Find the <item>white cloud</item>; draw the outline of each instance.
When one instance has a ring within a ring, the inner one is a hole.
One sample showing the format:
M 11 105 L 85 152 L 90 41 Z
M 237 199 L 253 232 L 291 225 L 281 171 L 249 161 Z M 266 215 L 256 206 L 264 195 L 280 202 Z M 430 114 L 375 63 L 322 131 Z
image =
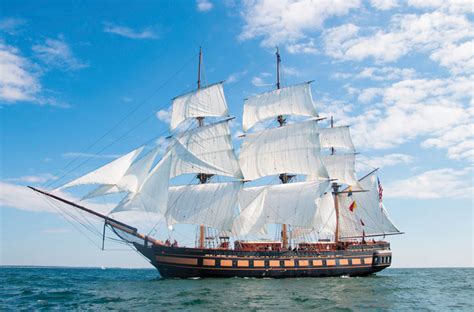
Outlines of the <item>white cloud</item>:
M 466 123 L 453 126 L 440 133 L 437 137 L 428 139 L 422 142 L 422 147 L 429 148 L 448 148 L 448 157 L 451 159 L 458 160 L 469 159 L 474 160 L 474 125 L 471 123 Z
M 452 73 L 457 74 L 465 74 L 474 73 L 474 41 L 470 41 L 464 42 L 457 45 L 456 44 L 448 43 L 445 44 L 440 48 L 436 50 L 431 54 L 430 58 L 438 63 L 443 66 L 449 69 Z
M 121 155 L 111 154 L 102 154 L 104 155 L 87 153 L 77 152 L 66 152 L 61 155 L 62 157 L 67 159 L 70 158 L 76 158 L 80 157 L 91 158 L 99 158 L 97 159 L 104 158 L 116 158 L 120 156 Z
M 367 78 L 375 81 L 398 80 L 405 80 L 413 78 L 416 76 L 416 71 L 412 68 L 385 67 L 367 67 L 362 70 L 359 74 L 357 74 L 355 78 L 362 79 Z
M 474 117 L 474 110 L 472 106 L 472 79 L 464 77 L 455 77 L 443 79 L 426 79 L 404 80 L 383 88 L 381 100 L 374 105 L 365 105 L 361 113 L 354 117 L 346 116 L 349 124 L 353 125 L 351 129 L 356 146 L 360 148 L 371 148 L 380 149 L 391 148 L 410 141 L 420 138 L 424 140 L 423 147 L 448 148 L 448 157 L 455 159 L 468 159 L 472 154 L 469 150 L 470 144 L 465 142 L 468 137 L 472 138 L 468 125 L 473 123 Z
M 265 82 L 263 78 L 259 76 L 256 76 L 252 78 L 251 82 L 254 86 L 259 87 L 264 87 L 271 86 L 274 84 Z
M 44 63 L 48 66 L 57 68 L 63 70 L 76 70 L 88 67 L 88 64 L 83 62 L 76 58 L 70 46 L 66 43 L 62 37 L 60 37 L 56 39 L 47 38 L 43 44 L 38 44 L 33 46 L 32 49 L 35 53 L 36 57 L 40 59 Z
M 286 45 L 286 49 L 289 53 L 294 54 L 302 53 L 305 54 L 317 54 L 318 52 L 314 39 L 310 39 L 306 42 L 297 43 L 291 44 Z
M 167 124 L 170 124 L 171 120 L 172 107 L 170 106 L 169 108 L 165 109 L 164 109 L 157 111 L 156 116 L 159 120 Z
M 463 170 L 457 170 L 448 168 L 427 171 L 409 178 L 392 182 L 386 185 L 384 194 L 388 197 L 407 198 L 429 199 L 446 198 L 474 198 L 474 188 L 472 182 L 472 168 L 467 168 Z
M 413 156 L 405 154 L 396 153 L 394 154 L 389 154 L 382 156 L 378 156 L 370 157 L 362 155 L 358 156 L 357 162 L 358 170 L 360 170 L 365 166 L 373 168 L 379 168 L 393 166 L 400 164 L 405 164 L 413 162 L 414 158 Z
M 363 90 L 362 90 L 358 97 L 358 101 L 363 103 L 366 104 L 370 102 L 377 97 L 383 94 L 383 89 L 379 88 L 368 88 Z
M 0 40 L 0 99 L 3 105 L 10 105 L 25 102 L 41 105 L 46 105 L 67 108 L 69 105 L 55 98 L 45 95 L 40 80 L 40 76 L 43 72 L 39 66 L 33 63 L 21 54 L 21 52 L 15 47 L 7 45 Z
M 22 177 L 17 178 L 11 178 L 6 180 L 9 181 L 20 182 L 29 183 L 42 183 L 53 180 L 56 180 L 58 177 L 54 175 L 47 173 L 42 173 L 44 174 L 22 176 Z
M 7 33 L 11 35 L 15 35 L 19 32 L 19 28 L 25 24 L 26 22 L 25 20 L 17 18 L 5 18 L 1 20 L 0 21 L 0 31 L 3 32 Z
M 16 48 L 5 44 L 0 41 L 0 99 L 7 102 L 5 104 L 21 101 L 34 101 L 42 89 L 38 77 L 38 73 L 33 70 L 33 64 L 20 54 L 20 51 Z
M 293 67 L 285 66 L 284 65 L 281 69 L 281 73 L 288 76 L 298 77 L 302 76 L 302 72 L 297 69 Z
M 372 7 L 376 8 L 378 10 L 389 10 L 397 7 L 401 5 L 400 4 L 398 0 L 371 0 L 370 2 Z
M 197 6 L 197 10 L 201 12 L 206 12 L 210 11 L 213 7 L 213 4 L 208 0 L 197 0 L 196 2 Z
M 468 13 L 468 14 L 473 12 L 473 6 L 472 1 L 466 0 L 453 0 L 449 1 L 443 0 L 408 0 L 407 3 L 410 6 L 421 9 L 434 9 L 445 12 L 453 14 L 459 14 Z
M 415 69 L 411 68 L 403 68 L 387 66 L 385 67 L 367 67 L 363 68 L 360 72 L 356 73 L 344 72 L 337 72 L 331 75 L 331 78 L 336 79 L 369 79 L 373 81 L 385 81 L 402 80 L 406 80 L 414 78 L 417 76 Z
M 288 45 L 290 51 L 304 52 L 305 47 L 307 52 L 314 53 L 314 50 L 305 33 L 307 31 L 314 31 L 322 28 L 324 21 L 330 17 L 346 15 L 350 10 L 360 6 L 360 1 L 353 0 L 316 1 L 306 0 L 300 1 L 288 0 L 276 1 L 268 0 L 246 1 L 243 10 L 241 13 L 245 23 L 242 31 L 239 37 L 242 41 L 257 38 L 262 38 L 261 45 L 265 47 L 273 47 L 279 45 Z
M 5 207 L 19 209 L 28 211 L 45 212 L 57 213 L 59 211 L 54 207 L 66 207 L 65 205 L 57 201 L 53 201 L 43 196 L 24 186 L 0 181 L 0 207 Z M 87 201 L 83 201 L 82 204 L 96 211 L 104 213 L 108 212 L 111 209 L 105 205 L 93 203 Z M 56 195 L 74 202 L 79 202 L 76 198 L 60 192 L 56 192 L 55 195 Z M 68 206 L 69 211 L 73 211 Z
M 127 27 L 113 24 L 111 23 L 105 23 L 104 32 L 114 34 L 133 39 L 154 39 L 158 38 L 157 34 L 150 28 L 152 27 L 148 27 L 140 31 Z
M 359 35 L 360 28 L 352 24 L 346 24 L 326 30 L 323 35 L 324 46 L 326 54 L 337 59 L 360 61 L 370 57 L 379 62 L 390 62 L 398 60 L 399 58 L 412 52 L 429 52 L 434 60 L 443 60 L 444 53 L 436 51 L 443 49 L 454 50 L 460 59 L 470 59 L 474 51 L 468 49 L 470 45 L 462 45 L 463 41 L 473 37 L 474 33 L 472 23 L 464 16 L 446 14 L 442 12 L 437 11 L 420 15 L 412 14 L 397 14 L 392 17 L 388 31 L 377 27 L 368 35 Z M 439 62 L 444 66 L 450 63 Z
M 234 83 L 242 79 L 248 72 L 249 71 L 245 70 L 244 71 L 233 73 L 228 76 L 225 81 L 225 83 L 230 83 L 228 84 Z
M 0 206 L 3 207 L 15 208 L 18 209 L 32 211 L 38 211 L 55 212 L 53 207 L 49 203 L 49 202 L 42 198 L 38 194 L 24 186 L 4 182 L 0 181 Z

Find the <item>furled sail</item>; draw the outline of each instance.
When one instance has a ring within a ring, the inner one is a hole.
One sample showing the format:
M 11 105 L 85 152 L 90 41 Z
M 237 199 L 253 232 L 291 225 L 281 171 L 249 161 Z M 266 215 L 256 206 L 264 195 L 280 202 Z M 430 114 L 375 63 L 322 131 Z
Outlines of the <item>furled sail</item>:
M 99 168 L 61 186 L 60 189 L 63 189 L 75 186 L 90 184 L 94 184 L 113 185 L 117 184 L 123 177 L 134 161 L 137 157 L 142 151 L 144 147 L 140 147 Z
M 246 131 L 259 122 L 269 118 L 274 118 L 280 115 L 292 115 L 317 117 L 317 112 L 313 103 L 309 82 L 301 84 L 290 86 L 250 97 L 244 102 L 243 119 L 243 129 Z
M 131 193 L 120 202 L 119 205 L 112 210 L 113 213 L 124 211 L 143 211 L 164 214 L 166 210 L 167 206 L 169 182 L 169 178 L 171 166 L 171 156 L 168 152 L 150 172 L 145 180 L 136 193 Z
M 173 99 L 171 120 L 170 125 L 171 130 L 175 129 L 184 121 L 189 118 L 206 117 L 224 117 L 228 116 L 228 111 L 222 83 L 216 83 L 183 95 Z
M 315 215 L 319 205 L 319 199 L 328 188 L 330 182 L 324 181 L 314 181 L 312 182 L 304 182 L 263 186 L 243 188 L 240 195 L 240 202 L 242 210 L 245 214 L 244 218 L 251 215 L 253 224 L 250 228 L 246 228 L 247 233 L 258 233 L 259 226 L 269 223 L 286 224 L 300 227 L 309 228 L 314 228 Z M 263 197 L 259 197 L 261 193 L 265 193 Z M 245 225 L 241 225 L 240 228 L 245 228 Z M 253 208 L 253 212 L 248 210 Z
M 232 222 L 238 210 L 238 198 L 242 183 L 240 182 L 229 182 L 227 183 L 214 183 L 195 185 L 187 185 L 170 187 L 169 192 L 168 208 L 166 214 L 167 221 L 169 225 L 180 223 L 184 223 L 202 225 L 222 230 L 231 230 L 232 226 Z
M 341 126 L 339 127 L 327 128 L 323 128 L 319 129 L 319 133 L 321 145 L 321 148 L 328 148 L 343 149 L 348 150 L 354 152 L 355 148 L 350 135 L 349 126 Z
M 146 155 L 132 164 L 124 175 L 116 184 L 110 185 L 102 185 L 98 187 L 82 198 L 84 199 L 91 198 L 107 194 L 110 194 L 120 192 L 129 192 L 136 193 L 144 181 L 158 153 L 158 148 L 155 148 Z
M 201 173 L 212 174 L 235 177 L 242 180 L 242 173 L 235 155 L 232 144 L 229 127 L 226 121 L 216 123 L 197 128 L 181 133 L 172 139 L 173 140 L 170 149 L 173 154 L 173 163 L 171 171 L 171 177 L 189 173 Z
M 244 141 L 241 147 L 239 158 L 239 162 L 245 179 L 252 180 L 266 176 L 283 173 L 296 174 L 310 174 L 322 179 L 329 176 L 320 157 L 320 144 L 318 130 L 318 126 L 316 121 L 309 121 L 266 130 L 260 132 L 248 134 L 244 137 Z
M 339 205 L 339 232 L 341 238 L 350 237 L 362 236 L 364 231 L 366 235 L 380 235 L 398 233 L 400 232 L 391 221 L 388 216 L 382 204 L 379 199 L 379 193 L 376 174 L 373 173 L 360 180 L 361 187 L 368 192 L 354 192 L 350 196 L 346 193 L 342 193 L 338 195 Z M 352 202 L 356 204 L 350 209 Z

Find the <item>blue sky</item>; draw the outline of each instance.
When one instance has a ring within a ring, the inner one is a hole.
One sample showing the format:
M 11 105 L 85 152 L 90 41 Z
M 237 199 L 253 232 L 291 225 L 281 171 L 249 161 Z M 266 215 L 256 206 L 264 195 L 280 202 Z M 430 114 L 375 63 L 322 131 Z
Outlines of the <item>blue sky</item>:
M 23 186 L 28 184 L 57 186 L 120 155 L 143 143 L 167 135 L 170 98 L 195 88 L 198 47 L 204 49 L 204 83 L 226 80 L 225 90 L 231 114 L 241 121 L 242 100 L 250 95 L 272 89 L 275 82 L 274 48 L 278 45 L 283 57 L 283 85 L 313 80 L 313 96 L 320 114 L 335 117 L 336 124 L 351 125 L 352 135 L 360 155 L 361 173 L 372 167 L 379 167 L 386 205 L 393 220 L 406 235 L 391 238 L 395 266 L 411 267 L 434 266 L 473 266 L 473 163 L 474 158 L 473 99 L 474 46 L 473 7 L 469 2 L 425 1 L 266 1 L 172 1 L 166 2 L 86 1 L 80 2 L 48 1 L 2 1 L 0 5 L 0 77 L 1 155 L 0 180 L 1 264 L 61 265 L 142 267 L 148 264 L 134 252 L 101 251 L 66 220 Z M 63 174 L 84 162 L 73 174 Z M 105 133 L 105 137 L 89 149 Z M 73 165 L 63 169 L 73 159 Z

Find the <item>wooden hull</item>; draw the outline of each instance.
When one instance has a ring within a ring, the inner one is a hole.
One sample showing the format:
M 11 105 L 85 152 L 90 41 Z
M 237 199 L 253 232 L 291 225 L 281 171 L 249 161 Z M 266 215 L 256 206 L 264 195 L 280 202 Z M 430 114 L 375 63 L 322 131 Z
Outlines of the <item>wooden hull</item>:
M 368 247 L 353 248 L 344 250 L 318 252 L 310 251 L 263 251 L 259 252 L 173 247 L 158 245 L 146 246 L 135 244 L 136 248 L 157 268 L 161 276 L 167 278 L 219 277 L 251 277 L 266 278 L 313 277 L 350 276 L 363 276 L 372 274 L 390 266 L 391 260 L 391 252 L 387 243 L 382 246 L 376 245 Z

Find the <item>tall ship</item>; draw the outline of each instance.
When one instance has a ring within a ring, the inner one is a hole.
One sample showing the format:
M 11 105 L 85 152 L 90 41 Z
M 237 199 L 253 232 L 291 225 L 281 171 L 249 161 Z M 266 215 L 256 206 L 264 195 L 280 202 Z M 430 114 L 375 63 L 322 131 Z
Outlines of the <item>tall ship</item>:
M 147 153 L 145 146 L 141 146 L 95 170 L 52 190 L 29 187 L 52 201 L 89 214 L 103 222 L 102 240 L 106 235 L 106 230 L 111 231 L 122 241 L 138 251 L 157 269 L 162 277 L 190 278 L 195 277 L 297 277 L 362 276 L 372 274 L 390 266 L 392 259 L 390 243 L 384 240 L 388 235 L 402 234 L 391 221 L 382 202 L 383 190 L 375 169 L 358 179 L 355 168 L 357 153 L 351 138 L 349 126 L 335 126 L 332 118 L 320 117 L 312 98 L 310 82 L 286 86 L 280 86 L 280 53 L 276 50 L 276 86 L 273 90 L 244 99 L 243 107 L 241 143 L 239 152 L 234 149 L 230 124 L 231 120 L 224 92 L 223 82 L 201 86 L 201 49 L 199 55 L 197 89 L 172 99 L 170 131 L 165 152 L 160 153 L 160 146 L 155 146 Z M 140 230 L 118 216 L 128 210 L 139 214 L 161 216 L 168 231 L 166 237 L 156 237 Z M 110 194 L 122 194 L 121 199 L 115 207 L 105 214 L 83 204 L 81 199 L 90 199 Z M 195 246 L 182 246 L 173 237 L 173 226 L 186 225 L 196 232 Z M 85 186 L 93 187 L 79 200 L 71 200 L 63 195 L 65 191 Z M 184 177 L 192 177 L 192 181 L 186 184 Z M 269 238 L 270 231 L 276 232 L 274 236 Z

